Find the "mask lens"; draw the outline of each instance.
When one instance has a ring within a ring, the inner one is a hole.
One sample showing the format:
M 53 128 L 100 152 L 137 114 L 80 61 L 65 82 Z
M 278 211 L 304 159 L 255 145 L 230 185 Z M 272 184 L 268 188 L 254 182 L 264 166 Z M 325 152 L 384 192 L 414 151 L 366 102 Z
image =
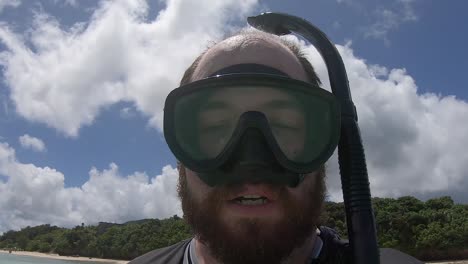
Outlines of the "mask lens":
M 288 86 L 243 86 L 207 86 L 185 95 L 176 101 L 174 112 L 174 121 L 176 140 L 183 150 L 194 160 L 207 160 L 216 158 L 226 147 L 233 136 L 238 124 L 240 116 L 244 113 L 250 111 L 262 112 L 267 119 L 270 131 L 263 131 L 264 134 L 271 134 L 275 143 L 287 159 L 299 163 L 306 163 L 315 159 L 329 146 L 332 135 L 332 129 L 335 122 L 335 116 L 329 100 L 325 100 L 322 95 L 324 91 L 318 93 Z
M 329 103 L 322 98 L 317 96 L 307 95 L 304 94 L 301 98 L 303 103 L 305 119 L 304 130 L 306 135 L 304 138 L 303 147 L 300 152 L 292 151 L 287 150 L 289 145 L 285 144 L 279 144 L 285 154 L 289 159 L 299 163 L 306 163 L 319 156 L 329 145 L 333 135 L 332 131 L 335 120 L 334 112 L 331 108 Z
M 174 119 L 175 132 L 177 141 L 184 151 L 188 153 L 194 160 L 205 160 L 215 158 L 224 148 L 229 140 L 232 136 L 234 129 L 234 123 L 236 118 L 226 105 L 221 102 L 217 102 L 210 100 L 216 88 L 212 88 L 202 89 L 194 93 L 189 94 L 178 100 L 175 106 Z

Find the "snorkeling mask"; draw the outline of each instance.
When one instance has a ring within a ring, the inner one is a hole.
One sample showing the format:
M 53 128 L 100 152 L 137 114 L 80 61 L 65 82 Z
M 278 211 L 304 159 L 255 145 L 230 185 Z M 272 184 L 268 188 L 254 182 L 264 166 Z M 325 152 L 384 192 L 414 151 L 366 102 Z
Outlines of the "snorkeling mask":
M 220 70 L 209 77 L 180 87 L 172 91 L 166 99 L 164 125 L 166 139 L 173 153 L 185 166 L 194 171 L 207 184 L 211 186 L 244 182 L 268 182 L 296 187 L 302 180 L 303 175 L 316 170 L 328 160 L 337 146 L 340 132 L 340 111 L 338 103 L 332 94 L 316 85 L 293 79 L 275 68 L 257 64 L 238 64 Z

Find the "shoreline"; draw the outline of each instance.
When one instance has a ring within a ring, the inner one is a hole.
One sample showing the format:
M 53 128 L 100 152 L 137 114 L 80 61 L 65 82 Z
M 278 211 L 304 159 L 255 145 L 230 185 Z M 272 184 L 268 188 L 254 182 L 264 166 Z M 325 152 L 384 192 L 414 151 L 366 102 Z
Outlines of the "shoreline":
M 62 260 L 67 260 L 85 262 L 97 262 L 111 264 L 126 264 L 130 261 L 124 260 L 105 259 L 97 258 L 81 257 L 65 256 L 61 256 L 57 254 L 53 254 L 37 252 L 25 251 L 12 251 L 10 254 L 8 250 L 0 250 L 0 253 L 17 255 L 22 256 L 27 256 L 44 258 Z M 456 261 L 437 261 L 425 262 L 428 264 L 468 264 L 468 260 L 460 260 Z
M 126 264 L 130 261 L 123 260 L 103 259 L 97 258 L 81 257 L 65 256 L 61 256 L 57 254 L 51 254 L 38 252 L 22 251 L 11 251 L 11 253 L 7 250 L 0 250 L 0 253 L 17 255 L 22 256 L 28 256 L 45 258 L 61 260 L 68 260 L 86 262 L 98 262 L 110 264 Z
M 427 262 L 427 264 L 468 264 L 468 260 L 451 260 L 453 261 L 448 260 L 446 261 L 434 261 L 436 262 L 430 261 L 432 262 Z

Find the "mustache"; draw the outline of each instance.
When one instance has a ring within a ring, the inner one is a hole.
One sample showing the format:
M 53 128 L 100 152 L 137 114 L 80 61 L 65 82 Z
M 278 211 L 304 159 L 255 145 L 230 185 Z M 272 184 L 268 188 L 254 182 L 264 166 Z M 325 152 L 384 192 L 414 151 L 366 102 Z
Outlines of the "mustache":
M 211 172 L 202 173 L 198 173 L 199 176 L 204 175 L 205 177 L 223 179 L 219 181 L 218 187 L 233 188 L 240 185 L 247 184 L 268 184 L 273 187 L 278 188 L 287 184 L 290 185 L 290 178 L 297 178 L 297 174 L 287 170 L 279 166 L 275 166 L 274 164 L 268 164 L 252 162 L 248 163 L 243 162 L 243 163 L 233 165 L 229 164 Z
M 226 201 L 230 201 L 246 193 L 251 192 L 249 190 L 256 189 L 251 193 L 255 193 L 265 197 L 271 201 L 276 201 L 282 204 L 291 199 L 288 194 L 286 186 L 284 185 L 265 183 L 254 183 L 256 184 L 239 182 L 239 183 L 228 184 L 216 187 L 211 190 L 207 195 L 205 199 L 205 204 L 211 204 L 216 208 L 220 208 Z
M 287 173 L 284 169 L 273 166 L 267 166 L 267 164 L 250 163 L 246 164 L 244 163 L 218 173 L 217 177 L 225 177 L 229 180 L 220 185 L 216 186 L 207 197 L 207 200 L 219 207 L 223 201 L 231 200 L 243 193 L 248 192 L 247 189 L 254 190 L 253 192 L 255 192 L 270 199 L 282 202 L 289 199 L 286 184 L 283 179 L 287 177 Z

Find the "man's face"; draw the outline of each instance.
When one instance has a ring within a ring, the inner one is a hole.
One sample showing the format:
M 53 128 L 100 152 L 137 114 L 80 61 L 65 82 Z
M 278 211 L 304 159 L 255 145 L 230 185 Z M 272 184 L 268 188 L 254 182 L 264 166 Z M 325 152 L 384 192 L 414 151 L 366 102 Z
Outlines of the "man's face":
M 293 249 L 301 245 L 315 230 L 323 204 L 325 188 L 323 170 L 311 173 L 295 188 L 290 188 L 284 185 L 276 185 L 265 183 L 244 183 L 211 187 L 204 183 L 197 175 L 198 174 L 180 165 L 179 192 L 185 217 L 193 229 L 198 239 L 209 248 L 211 253 L 224 263 L 277 263 L 290 254 Z M 278 43 L 258 40 L 243 44 L 243 49 L 238 50 L 232 48 L 236 40 L 229 39 L 218 44 L 209 50 L 201 61 L 194 75 L 193 80 L 204 78 L 207 74 L 233 64 L 242 63 L 253 63 L 262 64 L 279 69 L 294 78 L 305 81 L 307 78 L 299 62 L 289 50 Z M 247 94 L 238 93 L 234 89 L 226 94 L 215 94 L 209 99 L 221 102 L 232 111 L 241 113 L 250 110 L 267 111 L 270 103 L 276 100 L 288 100 L 287 96 L 273 91 L 266 97 L 254 92 Z M 296 152 L 302 147 L 305 135 L 292 138 L 284 145 Z M 208 115 L 199 116 L 200 125 L 218 118 L 221 112 L 212 112 Z M 302 115 L 291 108 L 291 122 L 298 124 L 305 121 Z M 203 140 L 210 142 L 210 138 L 206 136 Z M 254 199 L 257 197 L 264 197 L 267 199 Z M 239 197 L 243 197 L 242 203 Z

